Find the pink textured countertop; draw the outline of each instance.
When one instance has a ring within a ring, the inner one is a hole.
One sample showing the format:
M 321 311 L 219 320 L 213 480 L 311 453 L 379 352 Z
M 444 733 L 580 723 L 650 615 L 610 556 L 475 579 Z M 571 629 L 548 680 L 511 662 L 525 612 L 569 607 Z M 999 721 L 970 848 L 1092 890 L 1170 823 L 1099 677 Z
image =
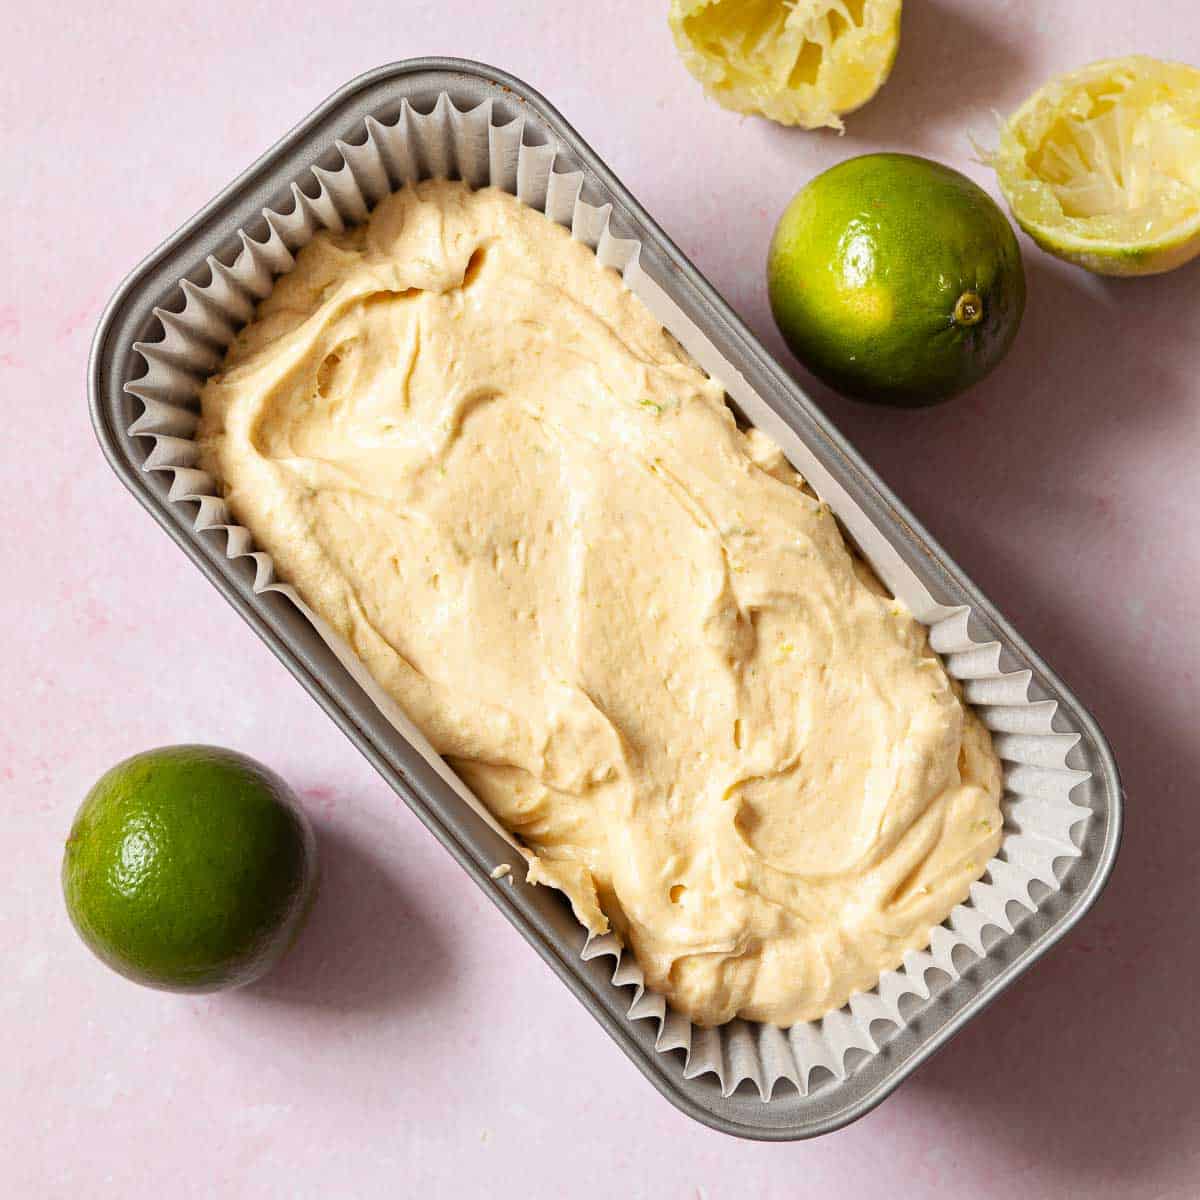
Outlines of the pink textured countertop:
M 767 311 L 762 264 L 773 221 L 789 196 L 818 170 L 851 153 L 891 147 L 941 157 L 995 190 L 969 143 L 1053 72 L 1134 50 L 1200 63 L 1200 15 L 1193 1 L 911 0 L 894 79 L 842 138 L 784 130 L 710 106 L 676 60 L 665 22 L 666 0 L 613 0 L 595 22 L 564 1 L 161 4 L 5 4 L 0 110 L 4 211 L 0 229 L 0 390 L 4 396 L 0 730 L 4 900 L 0 907 L 0 1193 L 18 1197 L 482 1195 L 688 1197 L 1193 1197 L 1200 1194 L 1200 940 L 1197 917 L 1200 632 L 1200 267 L 1141 282 L 1102 282 L 1051 261 L 1024 241 L 1031 298 L 1013 355 L 987 383 L 950 407 L 916 414 L 861 409 L 812 387 L 834 419 L 1092 710 L 1113 741 L 1129 797 L 1127 841 L 1110 890 L 1076 933 L 876 1112 L 832 1137 L 797 1146 L 740 1143 L 690 1122 L 657 1095 L 278 663 L 117 483 L 99 453 L 86 418 L 83 364 L 101 307 L 129 268 L 287 129 L 349 77 L 391 59 L 440 52 L 489 60 L 523 77 L 553 100 L 775 352 L 784 353 Z M 76 805 L 99 772 L 132 751 L 181 740 L 223 743 L 257 755 L 293 781 L 319 825 L 326 872 L 323 896 L 298 950 L 263 987 L 193 1000 L 138 989 L 99 966 L 71 931 L 59 895 L 60 848 Z

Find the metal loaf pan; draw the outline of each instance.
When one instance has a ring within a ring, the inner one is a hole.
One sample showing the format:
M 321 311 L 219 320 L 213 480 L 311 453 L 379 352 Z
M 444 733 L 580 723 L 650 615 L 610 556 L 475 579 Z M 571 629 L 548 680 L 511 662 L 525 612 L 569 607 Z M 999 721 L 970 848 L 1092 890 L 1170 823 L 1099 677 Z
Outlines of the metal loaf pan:
M 432 58 L 387 65 L 347 83 L 134 270 L 114 295 L 97 328 L 88 370 L 90 412 L 101 446 L 120 479 L 239 612 L 660 1091 L 692 1117 L 729 1134 L 772 1141 L 806 1138 L 833 1130 L 866 1113 L 1069 930 L 1093 903 L 1110 873 L 1119 843 L 1122 798 L 1112 753 L 1091 717 L 851 448 L 552 105 L 520 81 L 493 68 L 461 60 Z M 612 207 L 609 225 L 615 235 L 640 242 L 640 269 L 711 346 L 739 383 L 762 399 L 771 415 L 802 443 L 842 502 L 839 518 L 852 511 L 881 537 L 895 569 L 911 572 L 959 632 L 982 689 L 992 680 L 1018 680 L 1024 698 L 1052 714 L 1052 732 L 1072 744 L 1064 761 L 1079 778 L 1070 800 L 1089 811 L 1068 866 L 1053 866 L 1056 887 L 1040 887 L 1031 904 L 1007 918 L 1013 930 L 991 938 L 984 955 L 961 967 L 950 957 L 928 999 L 906 1002 L 903 1021 L 873 1054 L 851 1049 L 841 1070 L 819 1071 L 806 1088 L 777 1087 L 768 1101 L 745 1085 L 726 1095 L 712 1073 L 688 1077 L 683 1056 L 657 1049 L 655 1022 L 629 1019 L 630 989 L 613 982 L 610 959 L 581 959 L 584 933 L 557 892 L 527 885 L 498 886 L 489 872 L 497 862 L 517 862 L 511 847 L 462 802 L 423 756 L 399 734 L 299 611 L 280 594 L 256 590 L 252 562 L 227 556 L 223 537 L 193 529 L 196 504 L 171 499 L 169 477 L 145 469 L 149 444 L 129 431 L 141 407 L 125 388 L 146 369 L 133 344 L 162 336 L 156 307 L 177 308 L 181 278 L 204 283 L 209 254 L 228 266 L 240 251 L 239 229 L 266 231 L 261 211 L 287 204 L 289 189 L 315 166 L 334 169 L 342 162 L 334 140 L 351 138 L 367 116 L 393 121 L 404 103 L 426 113 L 442 93 L 462 112 L 490 99 L 496 123 L 523 118 L 525 142 L 553 148 L 556 169 L 581 173 L 583 200 Z

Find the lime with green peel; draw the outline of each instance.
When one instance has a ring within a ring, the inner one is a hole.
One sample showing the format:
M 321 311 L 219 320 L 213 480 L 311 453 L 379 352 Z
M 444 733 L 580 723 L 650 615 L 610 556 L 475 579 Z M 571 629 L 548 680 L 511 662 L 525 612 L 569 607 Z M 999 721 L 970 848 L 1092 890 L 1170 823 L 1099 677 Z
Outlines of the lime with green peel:
M 1200 255 L 1200 69 L 1138 55 L 1099 62 L 1053 80 L 1032 96 L 1003 127 L 999 149 L 989 157 L 1016 221 L 1044 250 L 1098 274 L 1124 276 L 1155 274 L 1171 270 Z
M 93 786 L 76 815 L 64 852 L 62 879 L 68 912 L 77 931 L 92 951 L 110 967 L 138 983 L 173 991 L 204 992 L 239 986 L 259 978 L 279 960 L 298 935 L 315 893 L 318 872 L 313 828 L 283 781 L 253 760 L 227 750 L 203 746 L 175 746 L 139 754 L 113 767 Z
M 768 257 L 768 289 L 774 317 L 791 350 L 816 376 L 847 396 L 884 405 L 916 408 L 945 400 L 984 378 L 1005 356 L 1017 333 L 1025 305 L 1025 278 L 1018 244 L 1010 223 L 985 191 L 959 172 L 923 158 L 885 152 L 849 159 L 812 180 L 788 205 L 774 233 Z

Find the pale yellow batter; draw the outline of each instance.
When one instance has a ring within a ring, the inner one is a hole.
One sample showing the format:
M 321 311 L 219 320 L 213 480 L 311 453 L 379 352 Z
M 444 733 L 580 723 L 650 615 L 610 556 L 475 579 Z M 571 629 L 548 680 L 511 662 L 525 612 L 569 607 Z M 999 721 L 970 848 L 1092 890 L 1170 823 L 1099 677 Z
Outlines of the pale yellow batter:
M 693 365 L 632 293 L 564 230 L 502 192 L 431 181 L 383 200 L 366 226 L 311 242 L 203 390 L 202 463 L 223 481 L 232 510 L 304 599 L 340 633 L 469 785 L 530 851 L 532 879 L 562 888 L 589 930 L 615 928 L 674 1007 L 703 1025 L 741 1016 L 785 1025 L 824 1014 L 898 964 L 964 896 L 1000 843 L 1000 770 L 986 731 L 959 700 L 916 623 L 847 551 L 834 520 L 762 434 L 740 432 L 718 386 Z

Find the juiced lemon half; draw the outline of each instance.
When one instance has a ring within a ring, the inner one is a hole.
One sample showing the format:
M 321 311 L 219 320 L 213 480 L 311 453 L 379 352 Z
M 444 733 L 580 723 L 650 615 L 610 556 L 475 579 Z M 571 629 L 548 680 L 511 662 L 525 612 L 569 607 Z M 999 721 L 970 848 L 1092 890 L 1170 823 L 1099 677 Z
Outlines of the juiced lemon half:
M 1046 251 L 1100 274 L 1143 275 L 1169 271 L 1200 254 L 1200 69 L 1143 56 L 1101 61 L 1053 81 L 1030 98 L 1006 124 L 992 162 L 1015 219 Z
M 672 32 L 687 69 L 704 84 L 706 92 L 723 106 L 740 112 L 760 114 L 782 123 L 812 129 L 821 127 L 844 128 L 840 117 L 868 102 L 888 77 L 897 53 L 902 0 L 672 0 L 669 19 Z

